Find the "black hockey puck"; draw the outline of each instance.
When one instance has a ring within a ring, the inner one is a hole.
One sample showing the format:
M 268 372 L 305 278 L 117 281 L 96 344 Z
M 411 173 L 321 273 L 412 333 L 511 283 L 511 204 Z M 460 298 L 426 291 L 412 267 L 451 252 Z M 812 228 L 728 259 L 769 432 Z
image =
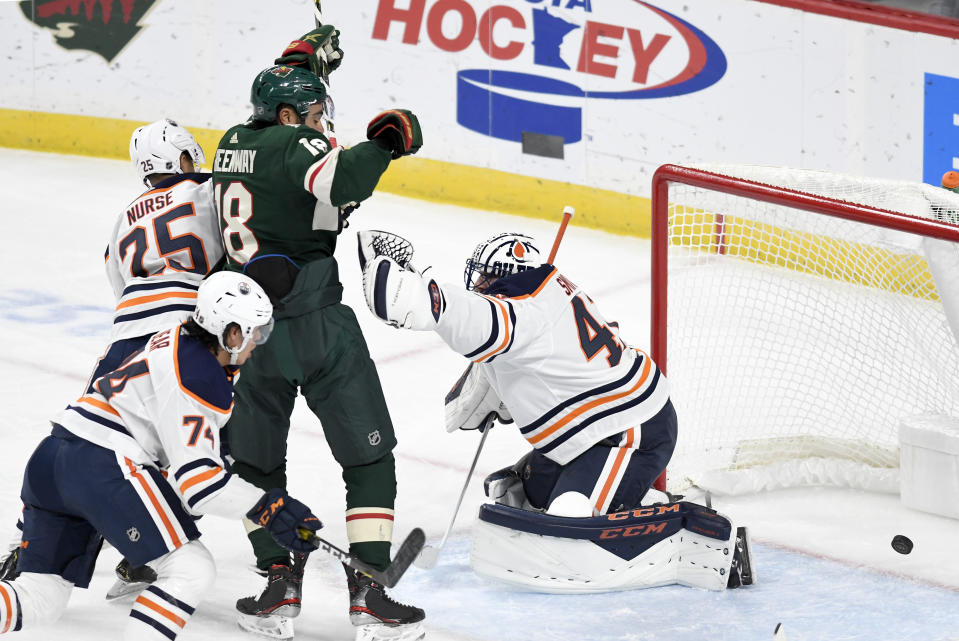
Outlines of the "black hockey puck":
M 903 535 L 897 535 L 893 537 L 891 544 L 894 550 L 899 553 L 905 555 L 911 552 L 913 548 L 913 542 L 907 537 Z

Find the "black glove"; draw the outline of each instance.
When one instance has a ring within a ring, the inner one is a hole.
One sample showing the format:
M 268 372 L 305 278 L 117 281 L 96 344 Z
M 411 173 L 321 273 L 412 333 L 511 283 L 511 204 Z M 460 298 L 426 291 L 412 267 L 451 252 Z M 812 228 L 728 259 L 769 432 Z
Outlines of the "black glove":
M 303 528 L 314 532 L 321 528 L 322 524 L 306 505 L 291 497 L 283 490 L 275 488 L 263 495 L 257 503 L 246 515 L 250 520 L 266 529 L 281 546 L 294 552 L 308 553 L 317 549 L 301 537 L 297 530 Z
M 416 153 L 423 144 L 421 129 L 417 118 L 411 111 L 403 109 L 396 109 L 382 112 L 371 120 L 367 129 L 367 138 L 391 153 L 393 159 Z
M 344 54 L 339 45 L 339 38 L 340 32 L 331 25 L 323 25 L 311 31 L 288 45 L 281 56 L 275 60 L 273 64 L 305 67 L 318 76 L 325 77 L 340 66 Z

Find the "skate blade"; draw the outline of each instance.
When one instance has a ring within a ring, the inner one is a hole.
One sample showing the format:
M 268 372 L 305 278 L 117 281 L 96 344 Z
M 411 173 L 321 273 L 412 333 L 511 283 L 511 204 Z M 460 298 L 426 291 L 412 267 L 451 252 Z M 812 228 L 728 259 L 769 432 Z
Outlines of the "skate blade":
M 144 589 L 150 585 L 150 583 L 144 582 L 134 582 L 132 583 L 116 580 L 113 586 L 106 592 L 105 599 L 108 601 L 114 601 L 133 596 L 140 593 Z
M 291 639 L 294 635 L 294 631 L 293 620 L 288 617 L 275 615 L 259 616 L 243 614 L 238 614 L 237 623 L 240 628 L 248 632 L 272 639 Z
M 354 641 L 419 641 L 425 638 L 426 634 L 424 629 L 421 623 L 414 623 L 395 626 L 391 626 L 380 623 L 381 624 L 369 624 L 356 627 L 356 633 Z

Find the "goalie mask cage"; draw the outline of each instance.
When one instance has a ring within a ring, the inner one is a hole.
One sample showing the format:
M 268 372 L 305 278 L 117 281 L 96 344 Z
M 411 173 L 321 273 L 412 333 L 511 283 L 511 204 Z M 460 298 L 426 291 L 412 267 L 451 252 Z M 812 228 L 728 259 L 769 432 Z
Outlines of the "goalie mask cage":
M 754 166 L 688 167 L 664 165 L 654 175 L 652 189 L 652 282 L 651 355 L 666 373 L 679 419 L 679 440 L 668 469 L 667 487 L 677 492 L 692 484 L 728 494 L 805 485 L 831 485 L 898 493 L 898 426 L 905 417 L 923 414 L 959 414 L 959 353 L 924 252 L 947 241 L 959 242 L 959 195 L 919 183 L 860 178 L 816 171 Z

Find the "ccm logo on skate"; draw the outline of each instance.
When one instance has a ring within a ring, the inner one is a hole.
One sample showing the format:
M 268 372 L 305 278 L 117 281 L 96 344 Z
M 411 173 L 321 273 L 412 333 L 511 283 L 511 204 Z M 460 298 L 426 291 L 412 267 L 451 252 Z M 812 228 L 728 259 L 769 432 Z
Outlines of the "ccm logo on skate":
M 622 538 L 636 536 L 643 536 L 651 534 L 662 533 L 667 525 L 666 521 L 656 524 L 644 524 L 622 528 L 612 528 L 603 530 L 600 534 L 600 539 L 605 539 Z
M 582 140 L 582 108 L 587 96 L 592 99 L 634 100 L 677 96 L 702 90 L 721 80 L 728 66 L 721 48 L 698 27 L 644 0 L 528 0 L 524 3 L 492 4 L 484 10 L 464 0 L 379 0 L 374 21 L 372 39 L 398 41 L 408 45 L 437 49 L 453 54 L 469 50 L 469 60 L 485 53 L 491 65 L 457 71 L 457 123 L 477 133 L 504 140 L 520 142 L 528 135 L 559 137 L 563 145 Z

